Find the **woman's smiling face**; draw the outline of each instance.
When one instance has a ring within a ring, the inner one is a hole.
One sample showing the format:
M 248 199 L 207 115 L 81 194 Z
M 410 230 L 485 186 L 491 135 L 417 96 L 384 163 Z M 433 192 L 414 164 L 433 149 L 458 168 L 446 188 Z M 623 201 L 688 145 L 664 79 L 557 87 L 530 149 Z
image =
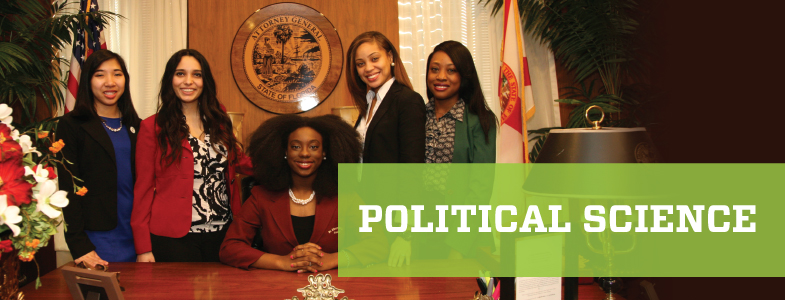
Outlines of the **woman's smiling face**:
M 393 61 L 392 53 L 384 50 L 374 41 L 361 44 L 357 49 L 354 62 L 357 73 L 365 84 L 371 89 L 377 91 L 386 82 L 392 77 L 391 64 Z
M 116 106 L 118 101 L 124 92 L 126 79 L 119 63 L 116 59 L 111 59 L 102 63 L 94 72 L 90 82 L 94 100 L 94 105 L 97 106 L 111 107 Z
M 200 96 L 203 90 L 202 68 L 197 59 L 192 56 L 183 56 L 175 71 L 172 84 L 176 95 L 183 103 L 190 103 L 196 101 Z
M 323 150 L 323 140 L 321 135 L 315 130 L 309 127 L 302 127 L 290 133 L 287 144 L 287 161 L 294 175 L 302 177 L 308 177 L 315 176 L 318 169 L 326 155 Z
M 457 70 L 455 65 L 449 56 L 444 51 L 437 51 L 431 58 L 426 79 L 427 87 L 436 100 L 457 100 L 460 91 L 461 77 Z

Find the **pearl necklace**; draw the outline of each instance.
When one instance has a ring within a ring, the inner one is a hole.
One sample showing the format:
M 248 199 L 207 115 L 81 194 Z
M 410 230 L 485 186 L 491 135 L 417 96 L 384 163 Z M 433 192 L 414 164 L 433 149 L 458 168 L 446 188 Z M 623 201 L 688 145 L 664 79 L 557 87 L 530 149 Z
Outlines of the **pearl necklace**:
M 109 126 L 108 125 L 103 119 L 102 117 L 101 120 L 101 121 L 104 126 L 108 129 L 114 132 L 119 132 L 122 128 L 122 124 L 121 122 L 120 127 L 116 128 L 113 128 Z
M 312 192 L 309 198 L 305 199 L 300 199 L 296 198 L 291 188 L 289 190 L 289 195 L 292 201 L 297 204 L 304 205 L 305 205 L 312 201 L 315 195 L 315 191 Z

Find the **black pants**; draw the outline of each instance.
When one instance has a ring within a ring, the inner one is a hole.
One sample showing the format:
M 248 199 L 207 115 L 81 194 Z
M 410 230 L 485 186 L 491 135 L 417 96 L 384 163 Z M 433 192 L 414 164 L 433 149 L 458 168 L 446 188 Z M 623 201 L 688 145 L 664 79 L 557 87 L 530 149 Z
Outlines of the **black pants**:
M 151 234 L 152 252 L 156 262 L 219 262 L 219 250 L 230 224 L 226 224 L 221 231 L 204 233 L 189 233 L 181 238 L 172 238 Z

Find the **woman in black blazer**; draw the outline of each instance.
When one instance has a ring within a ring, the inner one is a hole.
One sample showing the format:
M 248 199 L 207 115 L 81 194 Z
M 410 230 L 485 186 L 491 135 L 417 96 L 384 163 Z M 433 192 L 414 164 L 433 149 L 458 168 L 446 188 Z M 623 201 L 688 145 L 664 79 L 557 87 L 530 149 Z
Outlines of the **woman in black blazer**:
M 395 47 L 385 36 L 378 32 L 370 31 L 359 35 L 351 44 L 347 53 L 346 71 L 348 75 L 347 84 L 355 104 L 361 110 L 355 127 L 360 134 L 364 144 L 362 163 L 423 163 L 425 143 L 425 107 L 423 97 L 412 90 L 408 77 Z
M 99 50 L 89 56 L 83 65 L 74 110 L 60 118 L 55 136 L 64 141 L 63 156 L 73 164 L 58 165 L 60 187 L 67 191 L 70 204 L 62 209 L 67 227 L 65 238 L 76 263 L 84 262 L 90 268 L 98 264 L 107 265 L 109 261 L 135 261 L 136 257 L 130 225 L 130 218 L 133 202 L 133 185 L 135 176 L 133 158 L 140 120 L 131 101 L 128 72 L 123 60 L 119 55 L 107 50 Z

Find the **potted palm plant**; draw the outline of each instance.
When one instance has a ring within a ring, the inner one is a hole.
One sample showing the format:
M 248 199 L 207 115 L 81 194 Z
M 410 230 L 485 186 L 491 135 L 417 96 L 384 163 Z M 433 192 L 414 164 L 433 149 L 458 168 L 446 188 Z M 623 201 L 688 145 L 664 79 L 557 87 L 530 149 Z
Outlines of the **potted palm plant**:
M 57 55 L 70 43 L 78 31 L 86 29 L 88 17 L 104 27 L 115 14 L 99 11 L 85 13 L 78 10 L 78 2 L 37 0 L 0 0 L 0 79 L 0 256 L 3 262 L 0 299 L 17 298 L 17 277 L 15 273 L 18 266 L 18 260 L 31 261 L 39 249 L 47 245 L 61 219 L 61 208 L 68 204 L 64 191 L 57 189 L 55 178 L 59 176 L 70 176 L 70 174 L 54 174 L 54 164 L 69 164 L 59 152 L 65 145 L 50 134 L 56 126 L 56 118 L 52 118 L 53 112 L 64 105 L 64 99 L 61 89 L 66 88 L 66 81 L 61 79 L 60 65 L 65 62 Z M 76 185 L 69 188 L 79 191 L 82 187 Z M 41 284 L 36 279 L 36 288 Z
M 648 47 L 642 46 L 645 41 L 641 24 L 646 19 L 647 11 L 645 7 L 633 0 L 517 0 L 520 11 L 523 29 L 550 48 L 557 60 L 573 77 L 573 85 L 562 89 L 567 92 L 561 94 L 562 99 L 554 100 L 572 106 L 567 128 L 587 127 L 589 125 L 583 115 L 589 106 L 596 105 L 612 115 L 610 125 L 623 127 L 640 126 L 643 120 L 640 111 L 648 100 L 647 93 L 641 91 L 646 83 Z M 535 162 L 538 151 L 551 127 L 528 131 L 537 142 L 531 154 Z M 493 14 L 503 8 L 505 0 L 479 0 L 487 5 L 493 3 Z

